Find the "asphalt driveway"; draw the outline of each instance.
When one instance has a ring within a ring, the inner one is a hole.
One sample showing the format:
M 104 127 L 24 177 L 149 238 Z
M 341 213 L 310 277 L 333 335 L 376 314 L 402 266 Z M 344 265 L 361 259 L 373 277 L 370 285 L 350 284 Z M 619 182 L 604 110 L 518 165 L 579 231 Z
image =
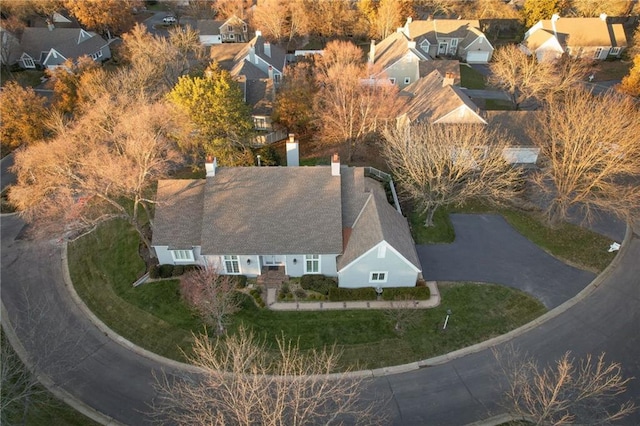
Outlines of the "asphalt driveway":
M 520 234 L 506 222 L 502 216 L 487 214 L 454 214 L 450 216 L 456 235 L 455 242 L 448 244 L 417 245 L 417 250 L 421 263 L 425 279 L 439 281 L 475 281 L 495 283 L 517 288 L 534 296 L 550 309 L 560 305 L 574 296 L 583 289 L 595 278 L 595 274 L 572 267 L 551 256 Z

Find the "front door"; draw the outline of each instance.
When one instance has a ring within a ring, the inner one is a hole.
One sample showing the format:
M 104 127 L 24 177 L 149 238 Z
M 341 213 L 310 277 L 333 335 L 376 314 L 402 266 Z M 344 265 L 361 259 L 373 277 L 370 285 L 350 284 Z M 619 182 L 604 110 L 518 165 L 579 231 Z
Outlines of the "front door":
M 440 42 L 439 44 L 438 51 L 438 55 L 445 55 L 447 52 L 448 43 L 444 42 Z

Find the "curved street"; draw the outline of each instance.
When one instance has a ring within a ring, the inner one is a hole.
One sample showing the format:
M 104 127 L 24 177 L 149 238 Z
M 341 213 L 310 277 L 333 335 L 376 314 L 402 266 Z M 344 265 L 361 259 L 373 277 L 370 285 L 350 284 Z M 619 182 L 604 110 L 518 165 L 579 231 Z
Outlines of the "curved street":
M 14 328 L 13 344 L 16 336 L 21 344 L 18 351 L 29 355 L 29 361 L 38 374 L 50 377 L 60 394 L 88 413 L 105 422 L 139 425 L 149 423 L 155 394 L 153 388 L 154 372 L 175 372 L 176 363 L 145 356 L 107 336 L 94 325 L 71 297 L 64 281 L 61 258 L 63 249 L 56 241 L 36 242 L 20 239 L 23 223 L 17 216 L 3 216 L 1 222 L 2 322 Z M 545 321 L 537 321 L 535 325 L 511 340 L 514 344 L 545 363 L 554 360 L 568 350 L 579 356 L 589 353 L 607 352 L 607 360 L 622 362 L 625 374 L 640 378 L 640 263 L 640 235 L 631 233 L 611 268 L 575 299 L 557 308 L 558 314 Z M 499 414 L 499 392 L 493 372 L 495 368 L 491 351 L 484 347 L 456 358 L 447 356 L 421 363 L 422 368 L 389 375 L 377 371 L 368 395 L 389 403 L 394 425 L 462 425 Z M 640 380 L 634 380 L 625 396 L 637 399 L 640 394 Z M 625 424 L 640 424 L 640 413 L 636 412 Z

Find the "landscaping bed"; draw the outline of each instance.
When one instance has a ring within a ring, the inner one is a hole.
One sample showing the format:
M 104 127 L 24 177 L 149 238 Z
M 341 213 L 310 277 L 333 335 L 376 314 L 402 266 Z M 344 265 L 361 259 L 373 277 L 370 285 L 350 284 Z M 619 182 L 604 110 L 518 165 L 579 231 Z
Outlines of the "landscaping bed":
M 383 310 L 352 310 L 299 312 L 295 311 L 279 312 L 259 307 L 260 289 L 247 290 L 252 294 L 241 293 L 242 309 L 231 318 L 228 332 L 233 333 L 241 325 L 249 326 L 258 336 L 264 336 L 269 344 L 274 345 L 278 336 L 298 342 L 303 350 L 336 344 L 343 351 L 342 366 L 354 368 L 375 368 L 415 361 L 446 353 L 507 332 L 545 313 L 545 308 L 531 296 L 513 289 L 489 284 L 449 284 L 440 285 L 441 305 L 435 309 L 416 310 L 414 320 L 401 336 L 397 333 L 389 313 Z M 193 332 L 198 333 L 204 330 L 202 323 L 180 299 L 178 280 L 164 280 L 133 287 L 132 283 L 144 273 L 144 265 L 138 254 L 138 236 L 123 220 L 107 222 L 96 231 L 69 245 L 69 267 L 76 290 L 92 311 L 113 330 L 138 345 L 168 358 L 184 361 L 183 351 L 189 354 Z M 453 313 L 446 331 L 441 331 L 447 309 L 451 309 Z

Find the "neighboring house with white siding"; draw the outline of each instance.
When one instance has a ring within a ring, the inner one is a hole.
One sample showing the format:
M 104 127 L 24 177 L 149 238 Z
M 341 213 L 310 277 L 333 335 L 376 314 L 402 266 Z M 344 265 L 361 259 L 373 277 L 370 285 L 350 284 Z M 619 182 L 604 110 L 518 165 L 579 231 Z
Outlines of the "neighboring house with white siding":
M 88 56 L 97 62 L 102 62 L 112 57 L 108 42 L 95 33 L 78 28 L 56 28 L 51 24 L 48 28 L 36 27 L 25 28 L 20 39 L 20 52 L 16 57 L 16 61 L 22 68 L 31 69 L 38 67 L 52 69 L 60 66 L 68 59 L 75 60 L 83 56 Z
M 231 70 L 231 74 L 235 77 L 242 75 L 249 80 L 255 79 L 268 78 L 272 80 L 275 86 L 278 86 L 282 79 L 287 61 L 286 58 L 286 51 L 277 45 L 273 45 L 267 41 L 262 36 L 260 31 L 256 31 L 256 36 L 244 46 L 234 59 L 234 64 Z
M 199 39 L 201 44 L 205 46 L 224 43 L 244 43 L 249 40 L 248 33 L 248 27 L 246 22 L 234 15 L 225 21 L 218 21 L 209 19 L 203 20 L 198 20 L 196 27 L 199 33 Z
M 538 60 L 545 60 L 556 59 L 566 52 L 574 57 L 587 59 L 602 60 L 610 58 L 620 58 L 623 51 L 627 46 L 627 41 L 623 26 L 619 23 L 612 23 L 604 13 L 598 18 L 567 18 L 554 14 L 550 20 L 541 20 L 530 28 L 525 34 L 524 39 L 520 46 L 523 51 L 530 55 L 535 54 Z
M 321 274 L 338 278 L 340 287 L 395 287 L 414 286 L 421 275 L 421 268 L 407 221 L 398 210 L 388 203 L 381 184 L 365 175 L 365 168 L 341 166 L 336 154 L 330 166 L 295 167 L 266 167 L 217 167 L 215 161 L 206 163 L 207 177 L 202 180 L 160 180 L 158 186 L 152 245 L 160 264 L 212 264 L 223 274 L 257 277 L 272 267 L 282 268 L 287 275 Z

